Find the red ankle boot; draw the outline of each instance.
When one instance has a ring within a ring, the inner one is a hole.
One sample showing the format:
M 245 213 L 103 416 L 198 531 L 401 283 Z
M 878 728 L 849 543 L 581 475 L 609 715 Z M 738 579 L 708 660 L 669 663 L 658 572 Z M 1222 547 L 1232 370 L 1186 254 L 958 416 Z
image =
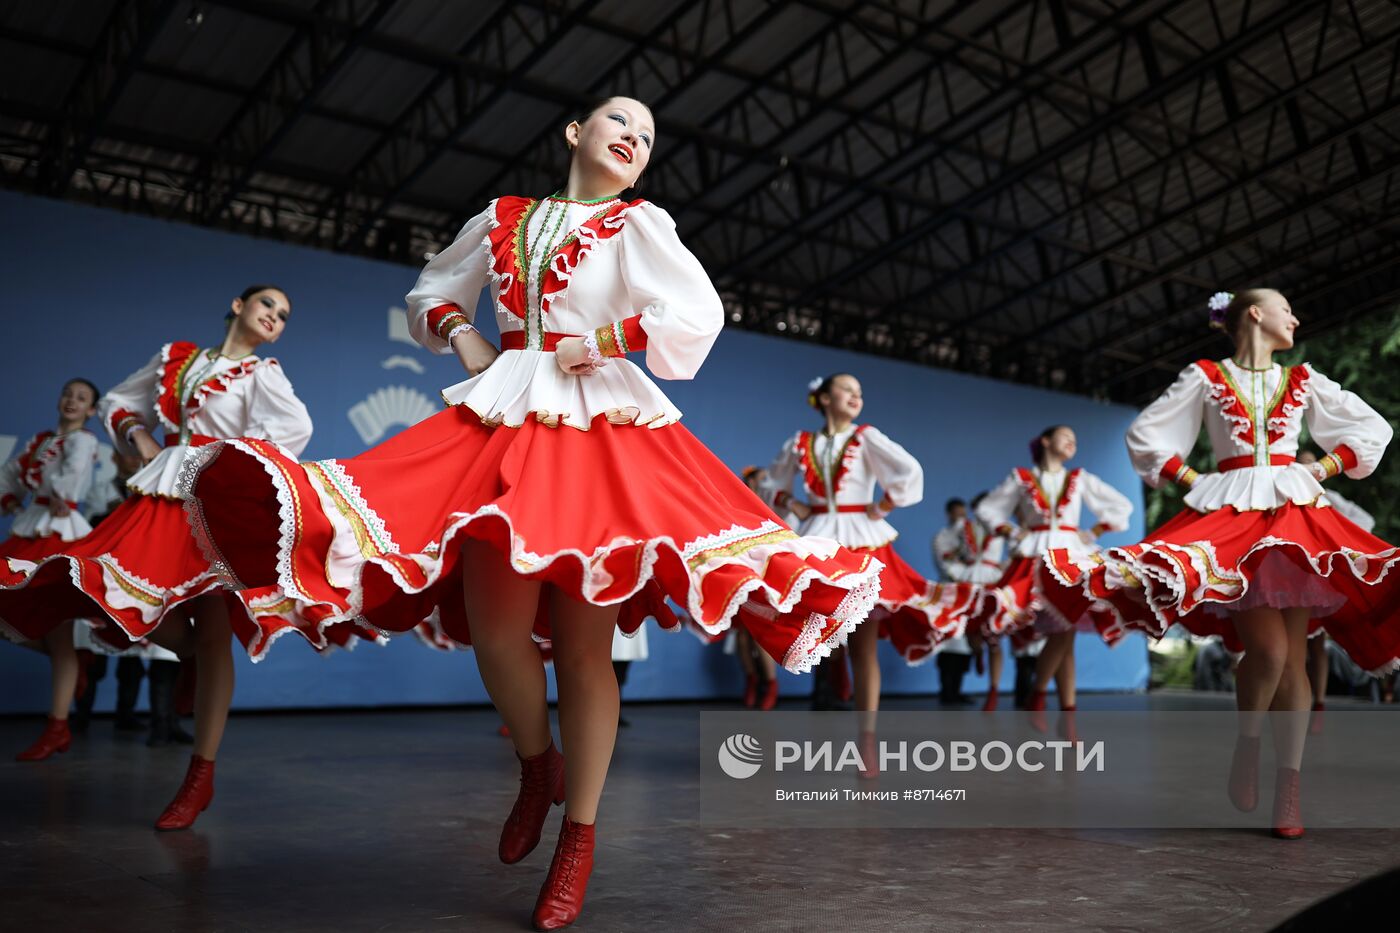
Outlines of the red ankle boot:
M 998 691 L 995 687 L 991 687 L 988 691 L 986 698 L 982 707 L 982 712 L 993 712 L 997 710 L 998 702 Z
M 1047 732 L 1049 727 L 1046 712 L 1047 697 L 1045 691 L 1034 691 L 1031 696 L 1028 708 L 1032 728 L 1039 732 Z
M 771 710 L 775 707 L 778 697 L 778 683 L 776 677 L 766 683 L 762 697 L 759 703 L 759 709 L 766 711 Z
M 743 705 L 747 708 L 753 709 L 758 701 L 758 679 L 756 675 L 747 675 L 745 690 L 743 696 Z
M 555 853 L 547 877 L 538 897 L 532 918 L 535 929 L 541 931 L 555 930 L 572 924 L 580 914 L 588 881 L 592 870 L 595 835 L 595 825 L 574 822 L 566 816 L 563 821 Z
M 155 823 L 155 828 L 160 831 L 188 829 L 212 801 L 214 790 L 213 782 L 215 762 L 192 754 L 185 779 L 174 798 Z
M 1323 701 L 1318 701 L 1313 704 L 1309 724 L 1309 734 L 1314 735 L 1318 735 L 1323 732 L 1323 728 L 1325 705 Z
M 38 761 L 46 759 L 57 753 L 67 752 L 71 744 L 71 733 L 67 721 L 48 717 L 45 729 L 37 741 L 16 756 L 16 761 Z
M 1234 806 L 1242 812 L 1251 812 L 1256 808 L 1258 800 L 1258 767 L 1260 744 L 1260 737 L 1240 735 L 1237 739 L 1228 785 L 1229 797 Z
M 543 825 L 551 805 L 563 803 L 565 798 L 564 759 L 552 743 L 545 751 L 529 758 L 521 758 L 520 789 L 515 803 L 502 831 L 498 850 L 501 861 L 510 864 L 520 861 L 538 845 Z
M 1276 774 L 1276 778 L 1272 833 L 1276 838 L 1292 840 L 1302 837 L 1304 833 L 1301 816 L 1300 801 L 1300 773 L 1297 769 L 1287 768 L 1279 768 Z

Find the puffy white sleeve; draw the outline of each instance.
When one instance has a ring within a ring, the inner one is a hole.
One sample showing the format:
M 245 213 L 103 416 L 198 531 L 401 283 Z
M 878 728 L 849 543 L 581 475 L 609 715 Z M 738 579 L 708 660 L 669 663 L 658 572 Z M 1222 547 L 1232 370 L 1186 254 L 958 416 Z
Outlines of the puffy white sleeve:
M 962 536 L 960 532 L 960 525 L 944 527 L 933 538 L 933 555 L 935 563 L 944 579 L 952 581 L 964 580 L 966 573 L 966 564 L 964 560 Z
M 495 216 L 495 201 L 486 210 L 467 221 L 452 243 L 427 263 L 406 299 L 409 330 L 415 340 L 434 353 L 445 354 L 451 351 L 447 338 L 455 325 L 473 321 L 479 296 L 487 281 L 491 262 L 491 252 L 488 238 Z
M 118 449 L 125 453 L 136 453 L 128 438 L 129 433 L 137 426 L 153 432 L 157 423 L 156 404 L 159 375 L 162 364 L 162 352 L 158 352 L 148 363 L 105 394 L 98 403 L 98 415 Z
M 293 456 L 299 456 L 308 444 L 312 434 L 312 422 L 306 407 L 296 395 L 291 384 L 275 360 L 268 360 L 266 365 L 259 366 L 252 372 L 253 386 L 247 397 L 245 410 L 246 424 L 242 435 L 269 440 L 289 450 Z
M 23 446 L 16 448 L 17 453 L 0 467 L 0 506 L 7 505 L 12 502 L 19 503 L 23 501 L 29 491 L 20 480 L 20 471 L 18 459 L 21 453 L 34 443 L 32 439 Z
M 1375 526 L 1375 518 L 1363 508 L 1350 500 L 1335 492 L 1329 491 L 1326 498 L 1333 508 L 1344 517 L 1365 531 L 1372 532 Z
M 789 439 L 767 470 L 768 481 L 761 494 L 765 501 L 774 509 L 780 511 L 787 507 L 792 498 L 791 489 L 800 464 L 800 456 L 798 452 L 798 442 L 801 435 L 799 431 Z
M 1170 388 L 1138 415 L 1127 432 L 1126 443 L 1134 469 L 1150 487 L 1157 488 L 1167 482 L 1177 482 L 1189 486 L 1196 474 L 1184 463 L 1195 444 L 1202 424 L 1207 387 L 1205 375 L 1193 364 L 1182 371 Z
M 647 369 L 662 379 L 691 379 L 696 374 L 722 329 L 724 318 L 722 303 L 703 266 L 678 238 L 673 220 L 666 211 L 648 202 L 631 209 L 620 237 L 619 252 L 622 275 L 627 289 L 632 317 L 612 325 L 618 333 L 623 334 L 631 349 L 640 349 L 639 342 L 645 343 Z
M 92 483 L 97 457 L 98 442 L 95 436 L 85 431 L 76 431 L 65 438 L 59 462 L 46 478 L 53 495 L 70 503 L 80 503 L 86 498 Z
M 1314 369 L 1310 364 L 1306 364 L 1310 370 L 1311 402 L 1305 412 L 1305 418 L 1312 437 L 1328 454 L 1322 461 L 1330 476 L 1342 471 L 1352 479 L 1363 479 L 1374 471 L 1394 434 L 1390 423 L 1358 396 L 1342 388 L 1338 383 Z
M 861 442 L 867 462 L 884 492 L 889 505 L 896 507 L 913 506 L 923 500 L 923 471 L 919 462 L 900 445 L 874 427 L 867 427 L 862 433 Z
M 1133 511 L 1133 505 L 1127 497 L 1097 476 L 1085 470 L 1080 472 L 1080 487 L 1083 504 L 1091 511 L 1098 520 L 1094 528 L 1095 533 L 1126 530 Z
M 975 514 L 977 519 L 984 523 L 995 534 L 1005 534 L 1011 527 L 1011 520 L 1015 513 L 1021 497 L 1021 487 L 1017 475 L 1013 472 L 979 502 Z

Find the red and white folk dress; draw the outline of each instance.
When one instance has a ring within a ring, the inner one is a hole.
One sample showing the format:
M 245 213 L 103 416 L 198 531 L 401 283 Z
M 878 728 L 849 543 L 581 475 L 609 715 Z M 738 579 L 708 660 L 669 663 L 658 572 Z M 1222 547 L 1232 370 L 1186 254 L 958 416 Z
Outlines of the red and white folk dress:
M 65 433 L 46 431 L 32 437 L 17 456 L 0 467 L 0 506 L 24 505 L 14 518 L 8 538 L 0 543 L 0 580 L 12 579 L 17 571 L 8 569 L 8 560 L 36 562 L 62 551 L 66 546 L 90 533 L 92 528 L 79 511 L 80 504 L 87 494 L 92 482 L 98 447 L 97 439 L 91 432 L 80 429 Z M 68 514 L 55 517 L 50 510 L 51 503 L 56 500 L 66 502 Z
M 1185 510 L 1140 544 L 1111 548 L 1089 559 L 1059 551 L 1049 561 L 1056 576 L 1117 615 L 1125 623 L 1159 637 L 1176 621 L 1197 635 L 1221 635 L 1232 651 L 1243 650 L 1227 612 L 1262 606 L 1311 609 L 1313 629 L 1323 626 L 1363 670 L 1382 671 L 1400 664 L 1400 582 L 1393 572 L 1400 550 L 1346 520 L 1310 471 L 1294 459 L 1305 423 L 1314 441 L 1331 452 L 1321 461 L 1327 473 L 1363 478 L 1373 472 L 1393 434 L 1390 425 L 1371 406 L 1307 364 L 1253 370 L 1225 361 L 1200 360 L 1183 371 L 1169 390 L 1139 415 L 1126 437 L 1134 467 L 1150 486 L 1174 481 L 1188 487 Z M 1199 475 L 1184 463 L 1204 420 L 1218 471 Z
M 487 541 L 523 576 L 548 581 L 590 604 L 621 606 L 617 626 L 629 634 L 651 615 L 669 629 L 680 625 L 665 601 L 669 596 L 710 633 L 739 622 L 791 670 L 804 671 L 829 653 L 868 612 L 878 593 L 878 562 L 827 541 L 796 536 L 678 421 L 682 415 L 642 370 L 620 354 L 639 351 L 653 374 L 670 380 L 694 377 L 724 322 L 721 302 L 699 263 L 680 243 L 669 215 L 651 203 L 502 197 L 466 224 L 454 242 L 429 262 L 407 300 L 411 333 L 427 348 L 447 354 L 451 335 L 471 319 L 483 286 L 488 286 L 505 350 L 484 373 L 443 391 L 449 408 L 353 459 L 299 463 L 269 443 L 242 439 L 201 451 L 202 471 L 191 481 L 210 540 L 239 584 L 268 588 L 292 604 L 299 624 L 314 628 L 335 620 L 360 619 L 385 632 L 406 632 L 428 618 L 441 636 L 469 645 L 459 563 L 463 538 Z M 552 352 L 561 336 L 592 333 L 611 359 L 595 374 L 577 377 L 560 371 Z M 550 640 L 550 622 L 543 604 L 534 629 L 537 640 Z
M 1084 542 L 1079 526 L 1085 506 L 1099 519 L 1090 531 L 1092 537 L 1126 528 L 1133 509 L 1131 501 L 1097 476 L 1081 468 L 1050 470 L 1018 467 L 979 503 L 975 517 L 999 535 L 1010 535 L 1013 517 L 1026 534 L 1012 546 L 1012 557 L 995 589 L 990 588 L 976 623 L 991 637 L 1015 632 L 1014 642 L 1020 646 L 1040 636 L 1076 629 L 1095 629 L 1111 645 L 1123 637 L 1124 629 L 1111 614 L 1094 609 L 1090 600 L 1045 578 L 1044 556 L 1058 549 L 1087 561 L 1100 550 L 1097 545 Z
M 870 425 L 852 426 L 834 436 L 802 430 L 786 443 L 768 471 L 777 508 L 786 508 L 794 479 L 801 479 L 813 514 L 801 526 L 801 534 L 832 539 L 853 550 L 872 556 L 882 563 L 880 599 L 871 619 L 910 665 L 930 659 L 940 641 L 962 635 L 969 614 L 979 601 L 978 588 L 966 583 L 933 584 L 917 573 L 892 547 L 898 533 L 882 516 L 894 508 L 916 505 L 923 498 L 923 472 L 920 463 L 901 446 Z M 884 492 L 879 519 L 869 514 L 877 482 Z
M 230 359 L 186 341 L 165 345 L 145 366 L 107 393 L 99 403 L 99 413 L 116 444 L 130 450 L 130 434 L 138 427 L 164 432 L 164 450 L 127 481 L 132 494 L 88 536 L 33 566 L 10 563 L 0 579 L 0 616 L 27 637 L 38 638 L 62 621 L 78 617 L 96 619 L 99 634 L 117 644 L 125 639 L 105 626 L 103 617 L 112 620 L 130 641 L 140 641 L 159 625 L 167 613 L 187 601 L 217 589 L 220 579 L 195 544 L 177 487 L 180 472 L 190 450 L 219 438 L 254 434 L 297 451 L 307 445 L 312 429 L 310 418 L 275 360 L 253 357 Z M 255 659 L 260 658 L 272 636 L 285 628 L 266 616 L 270 608 L 250 600 L 250 609 L 265 614 L 255 625 L 237 607 L 231 614 L 233 628 Z

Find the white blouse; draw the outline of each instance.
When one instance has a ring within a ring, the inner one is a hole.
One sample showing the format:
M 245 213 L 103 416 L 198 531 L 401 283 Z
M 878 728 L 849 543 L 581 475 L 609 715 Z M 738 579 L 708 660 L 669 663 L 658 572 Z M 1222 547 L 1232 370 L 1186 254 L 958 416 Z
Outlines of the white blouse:
M 582 377 L 561 372 L 552 353 L 537 349 L 540 334 L 582 335 L 637 315 L 646 337 L 645 364 L 652 374 L 663 379 L 692 379 L 721 331 L 724 317 L 722 303 L 700 262 L 681 244 L 669 213 L 647 201 L 635 202 L 599 220 L 596 215 L 610 204 L 584 204 L 556 199 L 533 201 L 502 197 L 466 223 L 453 242 L 426 265 L 406 300 L 410 331 L 419 343 L 438 354 L 452 351 L 444 336 L 434 331 L 430 314 L 445 305 L 456 305 L 469 321 L 474 315 L 479 294 L 489 284 L 502 339 L 513 333 L 525 337 L 527 349 L 506 349 L 485 372 L 442 391 L 447 403 L 467 406 L 487 423 L 517 427 L 529 419 L 586 430 L 594 417 L 602 413 L 611 422 L 659 427 L 679 421 L 681 413 L 641 369 L 625 357 L 610 357 L 599 371 Z M 541 301 L 541 238 L 557 246 L 545 274 L 549 295 Z M 524 256 L 518 236 L 500 237 L 502 223 L 518 223 L 524 227 Z M 523 296 L 516 289 L 517 279 L 525 282 Z
M 126 485 L 136 493 L 182 499 L 178 478 L 193 436 L 223 439 L 249 437 L 273 441 L 297 458 L 309 442 L 312 432 L 312 419 L 275 360 L 250 356 L 234 359 L 221 356 L 213 350 L 199 350 L 184 370 L 184 379 L 179 378 L 181 348 L 191 345 L 171 344 L 163 348 L 144 366 L 106 394 L 99 403 L 99 414 L 117 446 L 134 453 L 129 436 L 137 423 L 154 434 L 157 427 L 163 428 L 167 446 L 148 464 L 129 479 Z
M 1249 465 L 1201 475 L 1191 484 L 1184 503 L 1198 512 L 1210 512 L 1230 505 L 1242 511 L 1275 509 L 1286 503 L 1328 505 L 1322 486 L 1305 466 L 1292 462 L 1304 422 L 1316 442 L 1329 452 L 1344 446 L 1354 458 L 1345 473 L 1358 480 L 1373 472 L 1393 434 L 1390 424 L 1361 399 L 1307 364 L 1289 368 L 1276 364 L 1264 370 L 1248 370 L 1227 359 L 1221 362 L 1201 361 L 1184 369 L 1170 388 L 1139 415 L 1127 433 L 1127 445 L 1135 470 L 1154 488 L 1174 478 L 1195 443 L 1203 420 L 1216 461 L 1238 461 Z
M 990 531 L 981 522 L 974 519 L 963 518 L 941 530 L 934 538 L 934 558 L 945 578 L 952 581 L 985 584 L 997 583 L 1004 574 L 1006 538 Z
M 8 499 L 12 497 L 22 503 L 29 496 L 33 496 L 15 517 L 11 527 L 11 534 L 18 537 L 35 538 L 56 535 L 64 542 L 74 541 L 91 532 L 91 525 L 77 510 L 91 487 L 98 447 L 97 439 L 91 432 L 79 429 L 66 434 L 50 433 L 33 437 L 17 456 L 0 467 L 0 498 Z M 40 503 L 40 499 L 51 500 L 60 499 L 71 504 L 69 513 L 61 517 L 52 516 L 47 503 Z M 21 459 L 25 459 L 28 469 L 22 468 Z
M 873 518 L 863 511 L 820 511 L 829 504 L 854 507 L 871 505 L 877 482 L 894 508 L 915 505 L 923 499 L 923 472 L 920 463 L 902 447 L 873 426 L 852 426 L 831 437 L 819 432 L 799 432 L 786 443 L 770 467 L 771 501 L 782 507 L 795 478 L 801 478 L 814 512 L 799 529 L 802 535 L 829 538 L 851 548 L 880 547 L 896 539 L 899 533 L 883 518 Z
M 1065 548 L 1077 555 L 1093 551 L 1096 546 L 1083 541 L 1080 536 L 1082 510 L 1086 506 L 1099 520 L 1096 529 L 1100 531 L 1123 531 L 1134 508 L 1125 496 L 1093 474 L 1082 469 L 1048 471 L 1035 467 L 1015 470 L 1000 484 L 983 498 L 976 511 L 977 519 L 993 529 L 1001 529 L 1014 519 L 1027 533 L 1012 549 L 1016 557 L 1028 558 L 1046 554 L 1050 549 Z

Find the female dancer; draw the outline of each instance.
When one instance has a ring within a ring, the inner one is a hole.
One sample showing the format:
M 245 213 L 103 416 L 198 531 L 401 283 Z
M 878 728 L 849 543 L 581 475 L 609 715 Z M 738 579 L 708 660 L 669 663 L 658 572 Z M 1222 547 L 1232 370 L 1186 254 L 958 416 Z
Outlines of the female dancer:
M 275 360 L 255 357 L 256 349 L 281 337 L 292 308 L 280 287 L 251 286 L 232 302 L 225 339 L 218 348 L 203 349 L 188 341 L 166 344 L 149 362 L 102 398 L 98 409 L 117 447 L 137 453 L 146 465 L 127 482 L 132 494 L 88 537 L 36 566 L 0 579 L 0 616 L 25 635 L 36 638 L 77 617 L 111 619 L 131 642 L 145 638 L 198 663 L 193 754 L 183 784 L 154 826 L 160 830 L 187 829 L 212 800 L 214 763 L 225 726 L 235 679 L 229 634 L 236 631 L 256 660 L 274 636 L 287 628 L 274 603 L 248 599 L 246 613 L 220 588 L 216 573 L 194 542 L 176 484 L 188 452 L 221 437 L 258 436 L 293 450 L 303 449 L 311 436 L 311 419 Z M 152 436 L 158 427 L 164 433 L 163 447 Z
M 1222 635 L 1230 650 L 1246 652 L 1236 674 L 1239 733 L 1228 787 L 1233 803 L 1246 812 L 1257 806 L 1258 758 L 1264 711 L 1307 711 L 1311 697 L 1305 665 L 1307 633 L 1322 624 L 1361 668 L 1380 672 L 1400 665 L 1400 576 L 1392 572 L 1400 551 L 1349 522 L 1332 507 L 1321 483 L 1341 472 L 1359 480 L 1375 470 L 1393 430 L 1369 405 L 1309 365 L 1280 366 L 1272 355 L 1292 347 L 1298 322 L 1286 298 L 1275 290 L 1258 288 L 1212 296 L 1212 322 L 1230 335 L 1236 352 L 1228 360 L 1195 362 L 1135 420 L 1126 440 L 1135 468 L 1150 486 L 1172 481 L 1187 487 L 1186 509 L 1140 544 L 1107 549 L 1100 563 L 1057 550 L 1048 561 L 1057 578 L 1110 608 L 1123 621 L 1159 637 L 1176 621 L 1198 635 Z M 1299 774 L 1307 726 L 1306 715 L 1274 718 L 1274 736 L 1278 759 L 1273 816 L 1273 834 L 1290 840 L 1303 835 L 1299 798 Z M 1204 420 L 1218 471 L 1201 475 L 1184 463 Z M 1315 441 L 1331 452 L 1308 468 L 1294 462 L 1304 422 Z
M 41 432 L 29 440 L 20 454 L 0 467 L 0 512 L 15 515 L 9 538 L 0 543 L 0 565 L 15 566 L 9 562 L 37 562 L 57 553 L 92 530 L 78 510 L 91 485 L 98 447 L 96 437 L 82 427 L 95 414 L 99 393 L 94 383 L 76 377 L 64 384 L 58 402 L 57 430 Z M 79 661 L 74 649 L 73 624 L 57 625 L 40 636 L 21 636 L 17 619 L 6 625 L 0 616 L 0 627 L 27 646 L 49 655 L 52 687 L 49 714 L 45 730 L 33 744 L 17 755 L 17 761 L 39 761 L 70 748 L 69 710 L 80 679 Z
M 885 519 L 894 508 L 917 504 L 923 496 L 923 470 L 915 458 L 873 426 L 854 423 L 864 406 L 860 382 L 850 374 L 836 373 L 809 386 L 808 403 L 823 415 L 824 427 L 818 432 L 800 431 L 786 443 L 769 469 L 778 508 L 790 508 L 803 522 L 802 533 L 839 540 L 844 546 L 871 554 L 882 563 L 880 602 L 872 618 L 880 624 L 863 626 L 851 636 L 849 649 L 853 665 L 856 708 L 861 714 L 860 752 L 867 765 L 861 775 L 875 777 L 875 714 L 879 706 L 881 680 L 877 652 L 879 636 L 887 637 L 909 664 L 927 661 L 940 641 L 961 634 L 968 614 L 977 602 L 975 588 L 965 583 L 933 584 L 923 578 L 894 551 L 892 544 L 898 533 Z M 809 501 L 795 500 L 788 491 L 799 472 Z M 872 500 L 877 481 L 885 493 L 881 501 Z
M 1110 614 L 1094 611 L 1086 597 L 1059 587 L 1047 587 L 1042 576 L 1042 557 L 1058 547 L 1086 559 L 1098 550 L 1094 542 L 1103 532 L 1125 530 L 1133 509 L 1130 500 L 1096 476 L 1081 468 L 1065 469 L 1078 450 L 1075 432 L 1065 424 L 1046 428 L 1031 444 L 1032 468 L 1017 468 L 977 506 L 976 517 L 998 535 L 1016 535 L 1012 559 L 981 617 L 981 629 L 989 640 L 1011 631 L 1025 630 L 1023 641 L 1042 634 L 1047 640 L 1038 657 L 1029 708 L 1035 728 L 1045 731 L 1046 694 L 1052 677 L 1059 693 L 1062 733 L 1073 738 L 1076 697 L 1074 642 L 1078 629 L 1096 628 L 1108 643 L 1114 644 L 1124 633 Z M 1086 506 L 1099 520 L 1091 529 L 1080 528 L 1081 512 Z M 1009 524 L 1013 515 L 1019 523 L 1019 529 Z
M 592 864 L 595 819 L 618 727 L 618 685 L 609 659 L 613 630 L 633 631 L 648 616 L 678 628 L 668 596 L 711 632 L 739 621 L 788 668 L 802 672 L 829 653 L 868 612 L 878 594 L 878 561 L 790 531 L 678 422 L 681 413 L 625 354 L 644 351 L 649 368 L 662 378 L 693 378 L 723 324 L 722 304 L 699 263 L 680 243 L 669 215 L 648 202 L 619 199 L 646 167 L 657 135 L 647 106 L 618 96 L 604 101 L 564 128 L 572 159 L 565 189 L 547 198 L 501 197 L 492 203 L 428 264 L 407 300 L 411 331 L 425 347 L 455 355 L 474 377 L 443 392 L 452 406 L 354 459 L 298 464 L 271 443 L 243 439 L 201 451 L 202 472 L 190 477 L 204 527 L 235 576 L 283 598 L 304 627 L 361 616 L 380 629 L 403 632 L 436 611 L 442 631 L 475 647 L 481 674 L 521 759 L 521 790 L 502 833 L 498 855 L 510 864 L 535 848 L 551 803 L 566 802 L 562 831 L 532 918 L 541 930 L 566 926 L 579 915 Z M 557 674 L 560 726 L 569 768 L 551 740 L 542 657 L 531 635 L 550 640 Z M 470 325 L 480 292 L 487 283 L 505 348 L 501 355 Z

